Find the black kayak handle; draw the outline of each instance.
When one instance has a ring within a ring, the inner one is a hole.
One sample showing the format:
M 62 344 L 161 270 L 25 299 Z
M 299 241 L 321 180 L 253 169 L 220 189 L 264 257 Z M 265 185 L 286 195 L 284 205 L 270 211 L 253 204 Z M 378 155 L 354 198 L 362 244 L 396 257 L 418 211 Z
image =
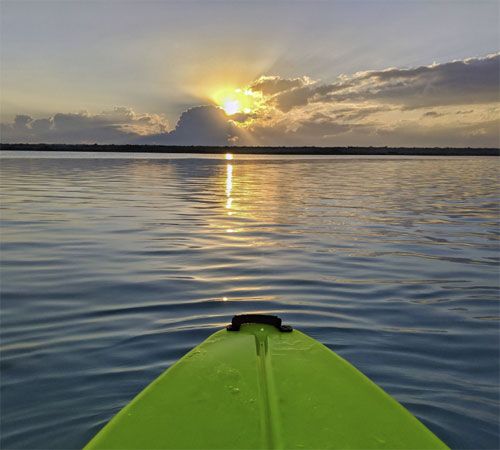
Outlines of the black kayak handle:
M 282 325 L 282 319 L 277 316 L 273 315 L 255 314 L 243 314 L 241 315 L 236 315 L 232 318 L 232 322 L 227 328 L 228 331 L 239 331 L 242 324 L 249 323 L 265 324 L 270 325 L 276 327 L 279 331 L 284 332 L 290 332 L 294 329 L 288 325 Z

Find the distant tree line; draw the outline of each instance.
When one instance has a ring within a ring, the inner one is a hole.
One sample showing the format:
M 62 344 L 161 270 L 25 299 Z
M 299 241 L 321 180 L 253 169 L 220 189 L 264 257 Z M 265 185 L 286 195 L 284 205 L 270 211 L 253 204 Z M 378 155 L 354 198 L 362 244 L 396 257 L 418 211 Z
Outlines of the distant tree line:
M 421 147 L 316 147 L 312 146 L 300 147 L 265 147 L 223 146 L 175 146 L 153 145 L 130 145 L 70 144 L 12 144 L 0 143 L 0 151 L 49 151 L 72 152 L 123 152 L 146 153 L 182 153 L 215 154 L 227 153 L 240 154 L 263 154 L 302 155 L 404 155 L 427 156 L 500 156 L 500 148 L 445 148 L 435 147 L 431 148 Z

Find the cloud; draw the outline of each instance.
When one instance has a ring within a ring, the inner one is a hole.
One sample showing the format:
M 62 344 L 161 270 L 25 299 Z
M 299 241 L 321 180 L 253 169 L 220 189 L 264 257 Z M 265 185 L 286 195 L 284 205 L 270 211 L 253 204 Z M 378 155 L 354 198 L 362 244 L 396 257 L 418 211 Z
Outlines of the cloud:
M 357 120 L 364 119 L 374 114 L 392 110 L 390 107 L 384 106 L 377 106 L 352 105 L 348 107 L 343 107 L 332 109 L 332 113 L 337 119 L 348 120 Z
M 303 146 L 381 146 L 404 147 L 488 147 L 495 148 L 499 146 L 499 139 L 500 119 L 476 123 L 463 123 L 455 122 L 447 124 L 440 124 L 424 123 L 419 120 L 406 120 L 384 125 L 375 122 L 359 123 L 345 123 L 333 121 L 304 121 L 295 129 L 288 128 L 281 123 L 274 126 L 256 126 L 252 131 L 254 144 L 267 146 L 278 145 Z
M 259 78 L 250 86 L 258 86 L 264 82 L 274 87 L 265 89 L 263 114 L 261 118 L 247 124 L 247 131 L 257 145 L 399 145 L 414 146 L 424 145 L 481 146 L 499 146 L 499 127 L 498 114 L 500 53 L 489 56 L 405 69 L 397 68 L 359 72 L 352 75 L 342 75 L 334 82 L 327 84 L 297 78 L 287 79 L 267 76 Z
M 422 118 L 429 118 L 439 117 L 443 115 L 442 113 L 439 113 L 435 111 L 427 111 L 429 112 L 425 112 L 422 116 Z
M 138 142 L 144 143 L 170 145 L 198 145 L 219 146 L 228 145 L 229 142 L 234 142 L 238 139 L 240 132 L 237 127 L 229 118 L 221 108 L 211 105 L 192 107 L 184 112 L 183 112 L 174 130 L 170 132 L 148 136 L 138 140 Z
M 385 129 L 378 129 L 376 140 L 379 142 L 388 142 L 383 145 L 396 146 L 417 146 L 407 144 L 413 142 L 418 143 L 419 146 L 440 147 L 490 147 L 494 148 L 499 146 L 499 139 L 500 119 L 495 119 L 476 124 L 452 122 L 448 124 L 432 125 L 425 125 L 417 121 L 407 121 L 399 123 Z
M 313 82 L 310 78 L 306 76 L 292 79 L 288 79 L 277 76 L 262 76 L 250 84 L 249 88 L 253 91 L 261 92 L 265 95 L 273 95 L 283 91 L 287 91 L 312 84 Z
M 342 75 L 335 83 L 321 85 L 317 83 L 313 83 L 281 91 L 274 95 L 273 101 L 280 110 L 287 112 L 293 108 L 303 106 L 309 103 L 333 103 L 371 101 L 399 106 L 404 109 L 411 109 L 436 106 L 491 103 L 499 100 L 500 53 L 480 58 L 472 58 L 445 63 L 407 69 L 391 68 L 379 71 L 369 71 L 359 72 L 351 76 Z
M 2 142 L 46 143 L 128 143 L 145 135 L 161 132 L 167 128 L 167 122 L 163 117 L 155 114 L 136 114 L 131 108 L 117 107 L 112 110 L 93 115 L 87 112 L 73 113 L 57 113 L 50 118 L 34 119 L 27 115 L 17 115 L 12 124 L 1 124 L 0 134 Z
M 213 105 L 196 106 L 183 112 L 174 129 L 170 130 L 164 117 L 156 114 L 137 114 L 131 108 L 119 107 L 98 114 L 80 113 L 57 113 L 50 117 L 34 119 L 28 115 L 18 115 L 12 123 L 1 125 L 1 142 L 92 143 L 112 143 L 215 146 L 220 145 L 356 146 L 448 146 L 499 147 L 500 112 L 499 101 L 499 76 L 500 54 L 411 68 L 392 68 L 359 72 L 351 75 L 342 75 L 331 83 L 321 83 L 306 77 L 286 78 L 275 75 L 263 75 L 245 87 L 259 93 L 259 105 L 250 112 L 228 116 L 220 107 Z
M 234 122 L 230 120 L 221 108 L 210 105 L 191 108 L 183 112 L 175 128 L 171 132 L 167 131 L 167 122 L 162 116 L 151 114 L 138 114 L 129 108 L 117 107 L 112 110 L 93 115 L 86 112 L 74 113 L 57 113 L 50 118 L 34 119 L 28 115 L 17 115 L 12 124 L 1 124 L 1 142 L 46 143 L 75 143 L 153 144 L 174 145 L 225 145 L 237 142 L 240 133 Z

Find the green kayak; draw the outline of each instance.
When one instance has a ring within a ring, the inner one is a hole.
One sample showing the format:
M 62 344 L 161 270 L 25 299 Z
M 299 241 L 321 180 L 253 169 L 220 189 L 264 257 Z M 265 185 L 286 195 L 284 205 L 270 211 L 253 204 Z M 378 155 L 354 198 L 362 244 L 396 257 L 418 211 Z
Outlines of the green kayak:
M 401 405 L 346 361 L 309 336 L 281 324 L 279 317 L 264 315 L 241 315 L 234 317 L 231 325 L 226 329 L 216 332 L 163 373 L 126 406 L 87 444 L 86 449 L 357 449 L 444 449 L 449 448 Z

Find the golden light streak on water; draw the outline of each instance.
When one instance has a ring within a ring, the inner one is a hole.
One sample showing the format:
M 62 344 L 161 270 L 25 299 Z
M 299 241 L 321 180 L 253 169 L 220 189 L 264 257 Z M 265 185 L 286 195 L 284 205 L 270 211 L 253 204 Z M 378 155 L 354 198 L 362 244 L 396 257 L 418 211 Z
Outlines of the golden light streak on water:
M 226 202 L 226 209 L 231 209 L 233 200 L 231 196 L 233 185 L 233 165 L 231 164 L 227 164 L 226 171 L 226 189 L 225 191 L 227 199 Z M 227 160 L 227 156 L 226 154 L 226 158 Z

